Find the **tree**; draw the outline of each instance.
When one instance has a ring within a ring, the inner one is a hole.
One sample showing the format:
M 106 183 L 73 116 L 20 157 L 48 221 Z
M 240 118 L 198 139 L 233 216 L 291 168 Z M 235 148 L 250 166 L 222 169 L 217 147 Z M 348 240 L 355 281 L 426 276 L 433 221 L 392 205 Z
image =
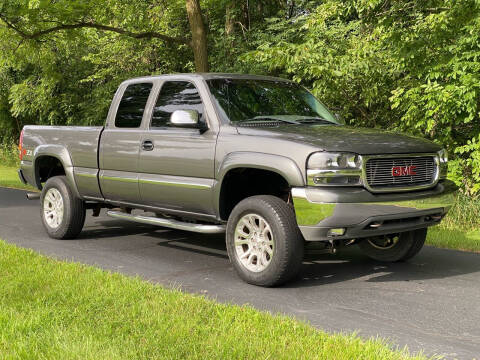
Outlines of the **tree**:
M 0 109 L 0 142 L 18 138 L 18 133 L 23 124 L 101 124 L 108 110 L 110 100 L 118 84 L 125 79 L 146 74 L 199 71 L 212 71 L 266 74 L 289 78 L 309 88 L 330 108 L 342 115 L 349 125 L 397 130 L 429 138 L 447 147 L 451 156 L 450 175 L 469 194 L 480 194 L 480 8 L 478 0 L 416 0 L 394 1 L 372 0 L 111 0 L 0 0 Z
M 136 39 L 159 39 L 167 43 L 185 45 L 189 46 L 193 51 L 197 71 L 204 72 L 208 71 L 208 60 L 206 32 L 199 0 L 186 0 L 186 8 L 190 25 L 191 39 L 183 36 L 172 36 L 162 32 L 153 30 L 139 31 L 130 30 L 125 27 L 108 24 L 96 21 L 98 7 L 93 6 L 87 2 L 82 6 L 71 5 L 65 0 L 55 3 L 39 4 L 37 8 L 29 9 L 24 9 L 15 1 L 6 0 L 0 8 L 0 18 L 7 28 L 13 31 L 24 40 L 32 40 L 39 41 L 57 32 L 88 28 L 116 33 Z M 108 1 L 103 1 L 103 5 L 108 6 Z
M 204 24 L 199 0 L 186 0 L 186 5 L 192 38 L 190 45 L 193 50 L 196 70 L 200 72 L 208 72 L 209 68 L 207 46 L 207 39 L 205 26 Z

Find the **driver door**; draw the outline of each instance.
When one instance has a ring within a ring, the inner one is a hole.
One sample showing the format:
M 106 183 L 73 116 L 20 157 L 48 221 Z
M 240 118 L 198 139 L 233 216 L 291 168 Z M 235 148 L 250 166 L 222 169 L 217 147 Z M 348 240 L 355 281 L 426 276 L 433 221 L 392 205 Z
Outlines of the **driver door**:
M 214 161 L 217 132 L 211 128 L 205 131 L 194 129 L 173 127 L 168 125 L 171 114 L 177 110 L 198 110 L 200 122 L 209 123 L 202 98 L 195 84 L 189 81 L 179 80 L 177 81 L 165 81 L 161 86 L 153 111 L 152 117 L 147 129 L 143 133 L 139 159 L 139 187 L 142 203 L 148 206 L 186 212 L 208 214 L 213 214 Z

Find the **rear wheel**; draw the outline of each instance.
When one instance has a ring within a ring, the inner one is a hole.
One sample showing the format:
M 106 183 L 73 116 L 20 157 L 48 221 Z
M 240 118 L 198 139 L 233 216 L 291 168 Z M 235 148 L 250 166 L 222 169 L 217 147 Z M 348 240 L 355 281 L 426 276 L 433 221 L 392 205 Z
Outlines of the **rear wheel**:
M 241 201 L 233 210 L 228 220 L 226 238 L 227 251 L 230 259 L 236 271 L 243 280 L 251 284 L 262 286 L 277 286 L 287 281 L 298 273 L 303 259 L 303 240 L 296 223 L 294 211 L 282 200 L 276 197 L 264 195 L 250 197 Z
M 81 231 L 84 224 L 86 212 L 84 202 L 73 194 L 65 176 L 56 176 L 47 180 L 42 192 L 40 200 L 41 207 L 40 211 L 43 224 L 49 236 L 56 239 L 71 239 L 76 237 Z
M 364 239 L 358 244 L 363 253 L 372 259 L 385 262 L 390 262 L 405 261 L 415 256 L 423 248 L 427 233 L 427 228 L 417 230 L 395 234 L 383 235 Z

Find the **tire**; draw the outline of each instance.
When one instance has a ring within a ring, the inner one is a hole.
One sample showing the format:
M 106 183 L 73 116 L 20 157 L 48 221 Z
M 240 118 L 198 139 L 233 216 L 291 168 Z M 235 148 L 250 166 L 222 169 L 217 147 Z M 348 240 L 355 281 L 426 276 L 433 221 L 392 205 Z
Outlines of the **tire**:
M 423 246 L 427 235 L 427 228 L 406 232 L 363 239 L 359 244 L 359 246 L 363 253 L 374 260 L 385 262 L 396 262 L 409 260 L 419 253 Z
M 282 284 L 296 276 L 302 264 L 304 248 L 303 239 L 297 224 L 294 212 L 288 204 L 279 198 L 268 195 L 248 197 L 236 205 L 229 217 L 226 233 L 226 245 L 229 258 L 239 276 L 247 283 L 267 287 L 277 286 Z M 249 235 L 252 230 L 255 236 Z
M 401 261 L 406 261 L 412 258 L 418 254 L 423 247 L 426 240 L 428 228 L 423 228 L 425 229 L 421 229 L 414 231 L 413 232 L 413 243 L 406 255 L 399 260 Z
M 56 239 L 72 239 L 78 236 L 82 229 L 85 221 L 86 211 L 84 202 L 73 194 L 65 176 L 56 176 L 47 180 L 40 197 L 40 214 L 45 229 L 50 237 Z

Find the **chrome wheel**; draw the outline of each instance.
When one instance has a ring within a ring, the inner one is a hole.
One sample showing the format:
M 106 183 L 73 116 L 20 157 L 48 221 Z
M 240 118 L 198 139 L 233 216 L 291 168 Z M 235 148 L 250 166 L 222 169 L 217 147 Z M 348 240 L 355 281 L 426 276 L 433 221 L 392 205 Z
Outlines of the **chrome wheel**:
M 254 272 L 260 272 L 266 269 L 269 265 L 274 255 L 274 240 L 272 231 L 269 225 L 264 218 L 256 214 L 247 214 L 239 220 L 235 229 L 234 239 L 236 254 L 240 263 L 248 270 Z
M 43 212 L 45 221 L 50 228 L 55 229 L 59 227 L 63 220 L 64 210 L 64 202 L 62 197 L 59 191 L 55 188 L 50 188 L 45 195 L 43 203 Z
M 378 236 L 373 238 L 369 238 L 368 241 L 372 247 L 373 247 L 380 250 L 387 250 L 393 248 L 398 242 L 400 238 L 400 234 L 392 234 L 394 235 L 390 235 Z

